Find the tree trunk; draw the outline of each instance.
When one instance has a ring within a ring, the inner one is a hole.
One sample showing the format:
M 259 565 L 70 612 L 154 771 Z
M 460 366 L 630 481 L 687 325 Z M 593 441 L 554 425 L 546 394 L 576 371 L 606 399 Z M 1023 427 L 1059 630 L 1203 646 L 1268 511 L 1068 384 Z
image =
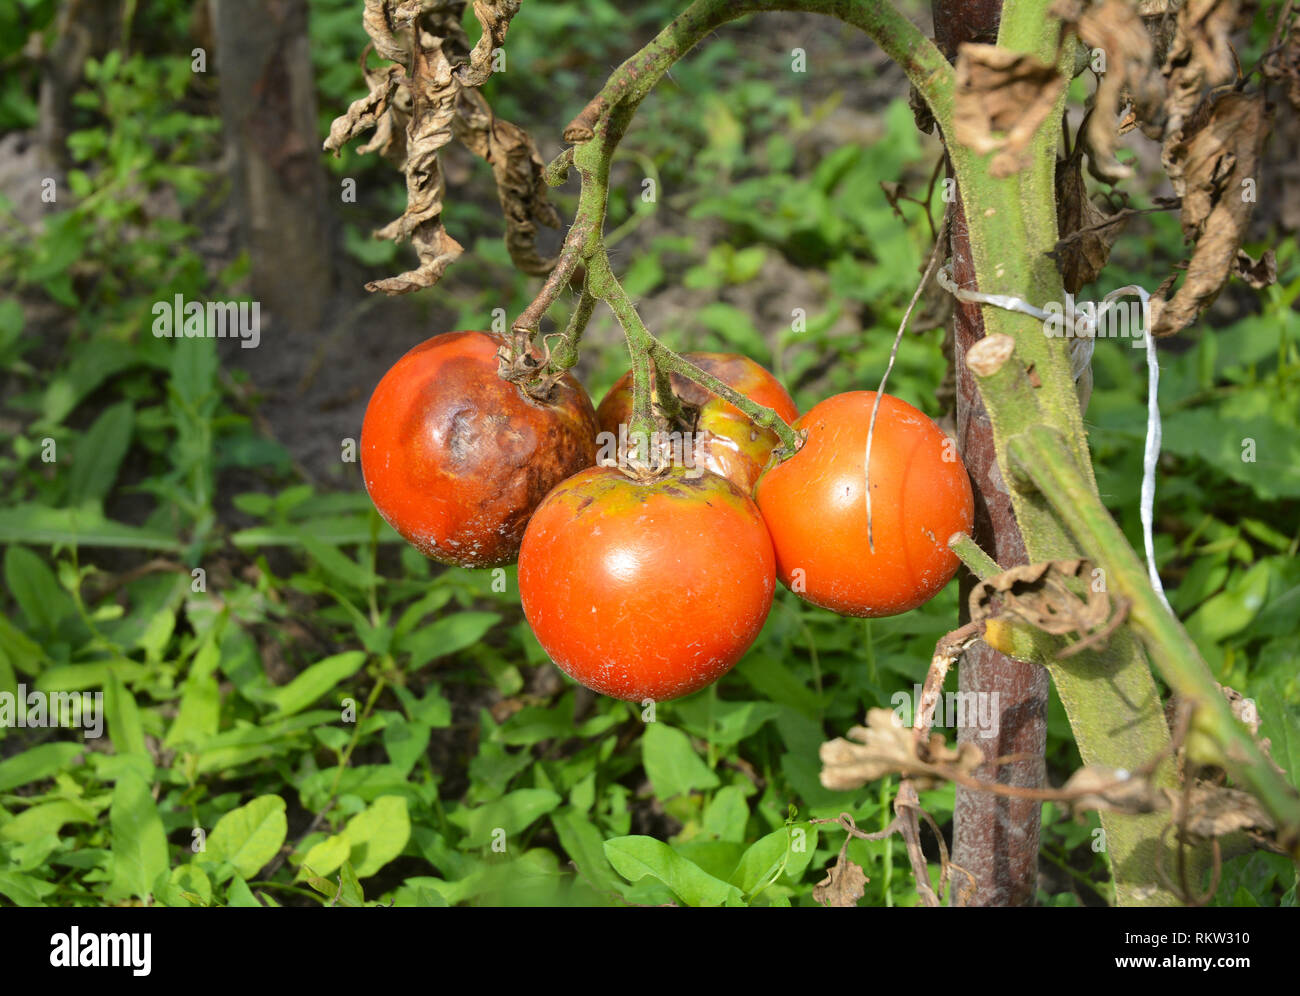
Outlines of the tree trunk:
M 240 213 L 241 234 L 251 256 L 253 298 L 272 314 L 274 323 L 298 332 L 318 329 L 332 279 L 327 227 L 326 178 L 320 162 L 321 140 L 317 133 L 315 90 L 308 42 L 306 0 L 212 0 L 219 62 L 221 110 L 230 161 L 234 162 L 234 194 Z
M 959 729 L 958 741 L 976 744 L 988 760 L 1008 754 L 1027 755 L 1024 760 L 998 768 L 982 767 L 977 776 L 1016 786 L 1038 786 L 1043 783 L 1049 677 L 1039 664 L 1016 662 L 979 642 L 964 655 L 959 666 L 959 692 L 989 698 L 998 724 L 996 736 L 986 737 L 969 721 Z M 954 815 L 953 861 L 975 876 L 976 890 L 970 905 L 993 906 L 1031 905 L 1035 902 L 1041 806 L 1037 801 L 1005 798 L 957 787 Z M 985 334 L 979 306 L 958 301 L 953 310 L 959 451 L 975 486 L 975 540 L 1004 567 L 1025 563 L 1027 557 L 1005 484 L 997 465 L 992 429 L 975 381 L 965 365 L 966 351 Z M 952 60 L 961 42 L 995 42 L 1002 0 L 932 0 L 936 45 Z M 975 289 L 975 273 L 961 196 L 954 202 L 950 244 L 954 281 L 958 286 Z M 967 578 L 962 587 L 962 606 L 974 581 Z

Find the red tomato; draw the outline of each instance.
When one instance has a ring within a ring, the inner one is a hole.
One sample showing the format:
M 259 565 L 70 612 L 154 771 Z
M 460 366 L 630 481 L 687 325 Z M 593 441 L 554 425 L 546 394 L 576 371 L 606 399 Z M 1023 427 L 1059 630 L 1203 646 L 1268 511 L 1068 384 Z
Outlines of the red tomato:
M 378 511 L 407 541 L 433 560 L 465 567 L 494 566 L 514 561 L 529 515 L 554 485 L 594 462 L 596 425 L 591 401 L 576 380 L 567 375 L 556 385 L 548 402 L 538 402 L 498 375 L 497 351 L 505 340 L 488 332 L 461 331 L 436 335 L 407 352 L 381 379 L 367 406 L 361 436 L 361 463 L 365 486 Z
M 689 433 L 694 446 L 687 450 L 684 439 L 662 438 L 660 447 L 666 457 L 726 477 L 749 494 L 780 439 L 773 431 L 759 428 L 731 404 L 676 373 L 669 376 L 674 395 L 682 402 L 686 418 L 683 425 L 670 427 L 669 432 Z M 773 375 L 752 360 L 737 354 L 699 352 L 683 354 L 683 357 L 758 404 L 772 409 L 788 423 L 799 417 L 794 402 Z M 600 432 L 612 434 L 599 441 L 617 440 L 620 426 L 628 426 L 632 416 L 632 375 L 630 370 L 615 384 L 596 409 Z M 602 454 L 615 458 L 616 451 Z
M 874 554 L 868 544 L 864 470 L 867 433 L 876 392 L 864 391 L 836 395 L 817 404 L 794 425 L 808 431 L 807 441 L 794 456 L 769 469 L 758 482 L 756 498 L 772 537 L 781 581 L 808 602 L 845 615 L 873 617 L 897 614 L 919 606 L 935 595 L 955 574 L 960 560 L 946 546 L 951 534 L 973 528 L 973 495 L 967 474 L 954 445 L 932 420 L 905 402 L 887 395 L 881 401 L 872 445 L 871 476 Z
M 525 617 L 544 649 L 562 670 L 589 688 L 620 699 L 664 701 L 686 695 L 715 681 L 735 664 L 757 636 L 769 612 L 775 587 L 773 550 L 763 521 L 754 503 L 729 481 L 712 474 L 675 468 L 656 480 L 637 482 L 616 468 L 595 466 L 560 484 L 537 509 L 526 531 L 520 553 L 518 578 Z

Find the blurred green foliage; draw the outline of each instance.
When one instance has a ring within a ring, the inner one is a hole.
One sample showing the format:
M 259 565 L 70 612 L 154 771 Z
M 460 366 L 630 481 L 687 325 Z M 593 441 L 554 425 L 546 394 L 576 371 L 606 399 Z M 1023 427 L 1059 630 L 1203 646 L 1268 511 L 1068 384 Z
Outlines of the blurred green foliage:
M 555 693 L 536 694 L 538 672 L 552 667 L 522 620 L 513 573 L 438 568 L 398 541 L 359 488 L 326 494 L 297 478 L 284 450 L 256 429 L 252 402 L 207 339 L 161 341 L 146 333 L 151 304 L 174 294 L 231 296 L 245 263 L 208 274 L 192 243 L 220 189 L 213 92 L 189 73 L 183 3 L 136 19 L 137 51 L 92 62 L 77 98 L 68 189 L 34 230 L 15 221 L 0 238 L 0 344 L 12 437 L 0 456 L 5 617 L 0 617 L 0 690 L 103 693 L 107 742 L 0 726 L 0 898 L 15 905 L 204 905 L 693 904 L 807 905 L 844 841 L 839 827 L 809 821 L 849 813 L 867 831 L 892 820 L 890 779 L 844 794 L 820 786 L 818 746 L 922 681 L 935 642 L 956 620 L 956 585 L 921 609 L 889 620 L 844 620 L 781 593 L 752 652 L 717 685 L 644 716 L 638 707 L 586 694 L 564 678 Z M 879 182 L 906 178 L 921 192 L 935 163 L 901 98 L 879 108 L 879 137 L 809 156 L 810 143 L 842 95 L 805 99 L 797 82 L 737 65 L 735 37 L 725 34 L 683 62 L 643 109 L 617 166 L 610 221 L 628 291 L 643 299 L 677 286 L 716 298 L 661 332 L 673 346 L 741 351 L 774 368 L 804 408 L 836 390 L 875 388 L 931 238 L 920 206 L 891 209 Z M 1278 249 L 1279 284 L 1220 324 L 1213 318 L 1162 351 L 1165 450 L 1158 486 L 1157 557 L 1172 600 L 1219 680 L 1256 699 L 1278 763 L 1300 772 L 1300 544 L 1297 409 L 1300 255 L 1290 243 Z M 583 105 L 602 74 L 677 7 L 659 0 L 625 14 L 610 3 L 528 5 L 509 35 L 510 71 L 488 85 L 499 112 L 551 136 Z M 1101 491 L 1135 546 L 1145 404 L 1145 356 L 1123 341 L 1098 343 L 1089 424 Z M 510 269 L 491 198 L 457 200 L 448 204 L 476 276 L 438 300 L 466 327 L 482 326 L 494 307 L 522 308 L 538 285 Z M 1109 898 L 1093 820 L 1076 824 L 1050 804 L 1043 813 L 1044 905 L 1079 905 Z M 356 0 L 312 0 L 312 38 L 323 128 L 360 91 L 355 59 L 363 43 Z M 24 0 L 0 17 L 0 129 L 33 125 L 35 74 L 18 53 L 30 31 L 50 24 L 54 4 Z M 815 293 L 802 323 L 767 327 L 725 295 L 761 285 L 776 262 L 805 272 Z M 1286 860 L 1260 854 L 1228 861 L 1216 903 L 1295 905 L 1295 870 Z M 946 367 L 937 328 L 905 339 L 889 389 L 935 416 Z M 913 906 L 918 898 L 901 840 L 848 843 L 869 878 L 863 904 Z M 1179 245 L 1164 218 L 1122 239 L 1109 286 L 1161 279 L 1152 248 Z M 402 208 L 398 175 L 347 150 L 331 169 L 372 178 L 375 221 Z M 363 265 L 386 273 L 398 251 L 369 241 L 365 211 L 344 218 L 344 244 Z M 1049 716 L 1048 769 L 1058 781 L 1080 763 L 1056 698 Z M 22 302 L 61 308 L 60 349 L 36 335 Z M 593 387 L 608 386 L 627 364 L 620 350 L 587 354 Z M 922 795 L 938 824 L 951 828 L 952 789 Z M 657 200 L 641 200 L 643 178 L 656 178 Z

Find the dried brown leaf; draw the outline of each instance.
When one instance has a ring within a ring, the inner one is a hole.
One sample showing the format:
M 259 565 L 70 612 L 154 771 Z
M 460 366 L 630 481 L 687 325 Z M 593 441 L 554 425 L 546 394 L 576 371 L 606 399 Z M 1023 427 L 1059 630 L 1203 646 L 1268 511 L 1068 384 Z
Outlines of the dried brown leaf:
M 559 229 L 562 224 L 561 219 L 548 198 L 548 188 L 543 175 L 545 166 L 531 137 L 522 129 L 494 115 L 487 102 L 477 90 L 461 90 L 456 123 L 456 134 L 464 145 L 491 165 L 507 227 L 506 245 L 515 264 L 522 272 L 542 276 L 553 268 L 554 259 L 542 257 L 536 250 L 537 224 Z
M 1123 217 L 1107 222 L 1112 216 L 1103 211 L 1089 198 L 1082 172 L 1080 158 L 1076 155 L 1067 160 L 1058 160 L 1055 180 L 1060 241 L 1050 255 L 1055 259 L 1067 293 L 1076 294 L 1084 286 L 1094 281 L 1105 266 L 1112 248 L 1124 227 Z
M 1284 43 L 1264 61 L 1261 68 L 1264 76 L 1271 82 L 1285 84 L 1286 98 L 1293 108 L 1300 112 L 1300 25 L 1293 24 Z
M 1116 142 L 1121 131 L 1119 116 L 1124 97 L 1132 102 L 1131 114 L 1150 137 L 1159 137 L 1162 129 L 1165 82 L 1157 65 L 1151 38 L 1139 12 L 1128 0 L 1103 0 L 1080 9 L 1076 0 L 1059 0 L 1052 10 L 1071 22 L 1080 39 L 1092 50 L 1101 52 L 1105 59 L 1104 71 L 1099 74 L 1094 106 L 1083 138 L 1089 151 L 1089 170 L 1101 181 L 1114 182 L 1132 175 L 1132 170 L 1115 159 Z
M 473 6 L 474 14 L 482 29 L 482 33 L 470 55 L 468 64 L 459 68 L 458 75 L 463 85 L 470 87 L 479 87 L 488 79 L 493 70 L 492 62 L 494 50 L 502 46 L 511 20 L 520 9 L 520 0 L 474 0 Z
M 382 58 L 406 66 L 410 59 L 410 46 L 409 41 L 404 42 L 399 36 L 389 16 L 387 0 L 365 0 L 363 15 L 363 26 L 372 41 L 376 51 Z
M 1277 283 L 1277 271 L 1275 255 L 1272 249 L 1266 250 L 1258 260 L 1253 259 L 1245 250 L 1239 249 L 1236 256 L 1233 273 L 1254 289 L 1260 289 Z
M 916 778 L 918 787 L 925 787 L 955 772 L 969 775 L 983 762 L 982 754 L 973 743 L 950 748 L 940 734 L 932 734 L 919 753 L 912 730 L 904 725 L 891 710 L 876 708 L 868 711 L 866 727 L 856 726 L 848 731 L 847 736 L 823 743 L 819 753 L 823 766 L 820 778 L 823 785 L 830 790 L 852 790 L 886 775 L 898 773 Z
M 813 898 L 824 907 L 854 907 L 865 892 L 865 885 L 868 879 L 861 867 L 846 857 L 842 850 L 838 859 L 827 875 L 813 890 Z
M 434 219 L 419 226 L 410 236 L 410 240 L 418 255 L 420 264 L 417 268 L 394 277 L 368 282 L 365 288 L 371 292 L 379 291 L 391 295 L 405 294 L 435 284 L 452 262 L 462 254 L 464 248 L 446 232 L 440 220 Z M 377 238 L 391 237 L 386 227 L 375 234 Z
M 331 124 L 329 135 L 324 144 L 324 149 L 338 154 L 343 145 L 367 129 L 379 126 L 388 129 L 388 115 L 390 104 L 405 77 L 405 70 L 400 65 L 391 65 L 384 71 L 366 80 L 372 89 L 368 95 L 353 102 L 345 114 L 335 119 Z M 370 151 L 366 148 L 360 151 Z
M 1068 793 L 1082 793 L 1069 802 L 1074 811 L 1093 810 L 1138 814 L 1156 811 L 1166 807 L 1166 798 L 1145 778 L 1130 774 L 1121 775 L 1116 769 L 1098 765 L 1089 765 L 1075 771 L 1062 789 Z
M 1150 311 L 1152 332 L 1156 337 L 1174 334 L 1192 323 L 1215 298 L 1233 271 L 1254 201 L 1258 163 L 1270 116 L 1261 95 L 1230 91 L 1209 99 L 1164 146 L 1163 158 L 1174 189 L 1182 199 L 1182 224 L 1185 236 L 1196 244 L 1183 283 L 1170 301 L 1160 293 L 1152 297 Z
M 541 159 L 531 138 L 519 127 L 496 117 L 476 88 L 492 74 L 494 52 L 502 45 L 511 19 L 520 7 L 519 0 L 475 0 L 474 11 L 484 33 L 472 50 L 461 23 L 467 0 L 366 0 L 362 21 L 377 53 L 395 64 L 379 71 L 363 70 L 370 92 L 333 123 L 326 147 L 334 150 L 370 126 L 376 133 L 359 151 L 380 153 L 404 170 L 408 201 L 402 216 L 375 233 L 376 237 L 413 243 L 420 265 L 404 274 L 366 284 L 368 290 L 400 295 L 432 285 L 464 250 L 445 230 L 441 220 L 446 185 L 439 161 L 440 150 L 455 137 L 492 166 L 507 227 L 506 241 L 513 260 L 527 273 L 546 274 L 554 263 L 536 253 L 537 224 L 560 228 L 560 218 L 547 198 Z
M 1236 73 L 1229 36 L 1237 17 L 1237 0 L 1187 0 L 1178 12 L 1176 31 L 1162 70 L 1167 82 L 1167 91 L 1165 100 L 1166 136 L 1171 136 L 1183 128 L 1184 122 L 1200 104 L 1204 89 L 1231 81 Z
M 1066 81 L 1054 68 L 1027 54 L 1015 52 L 992 45 L 965 43 L 960 46 L 955 70 L 956 82 L 953 119 L 955 140 L 979 154 L 995 154 L 989 169 L 995 177 L 1007 177 L 1026 166 L 1024 151 L 1037 129 L 1048 116 Z
M 1259 801 L 1252 795 L 1241 790 L 1199 783 L 1189 791 L 1185 810 L 1182 791 L 1165 789 L 1174 822 L 1193 835 L 1204 838 L 1219 837 L 1239 831 L 1250 829 L 1273 831 L 1276 825 Z

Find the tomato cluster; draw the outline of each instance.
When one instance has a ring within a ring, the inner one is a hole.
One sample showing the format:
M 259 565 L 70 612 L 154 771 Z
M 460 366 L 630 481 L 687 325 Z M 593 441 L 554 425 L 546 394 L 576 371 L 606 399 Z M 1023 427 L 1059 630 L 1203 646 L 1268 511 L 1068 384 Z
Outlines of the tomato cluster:
M 887 616 L 921 606 L 948 583 L 960 563 L 946 543 L 953 533 L 972 529 L 974 495 L 953 443 L 927 416 L 894 396 L 881 397 L 866 474 L 866 443 L 876 392 L 851 392 L 827 398 L 802 416 L 774 376 L 743 356 L 708 353 L 686 354 L 687 360 L 794 425 L 803 445 L 783 461 L 772 459 L 779 440 L 774 432 L 756 427 L 735 407 L 683 377 L 669 378 L 681 412 L 659 441 L 667 471 L 623 470 L 631 400 L 631 374 L 623 376 L 595 411 L 579 383 L 566 374 L 542 401 L 497 375 L 501 338 L 485 332 L 455 332 L 433 337 L 407 353 L 382 379 L 368 406 L 362 432 L 362 471 L 369 495 L 384 518 L 423 554 L 444 563 L 478 568 L 517 560 L 521 602 L 528 624 L 553 661 L 574 679 L 598 692 L 631 701 L 673 699 L 707 686 L 732 667 L 757 637 L 771 608 L 776 578 L 806 601 L 846 616 Z M 617 466 L 596 465 L 613 438 Z M 867 528 L 867 482 L 871 491 L 871 536 Z

